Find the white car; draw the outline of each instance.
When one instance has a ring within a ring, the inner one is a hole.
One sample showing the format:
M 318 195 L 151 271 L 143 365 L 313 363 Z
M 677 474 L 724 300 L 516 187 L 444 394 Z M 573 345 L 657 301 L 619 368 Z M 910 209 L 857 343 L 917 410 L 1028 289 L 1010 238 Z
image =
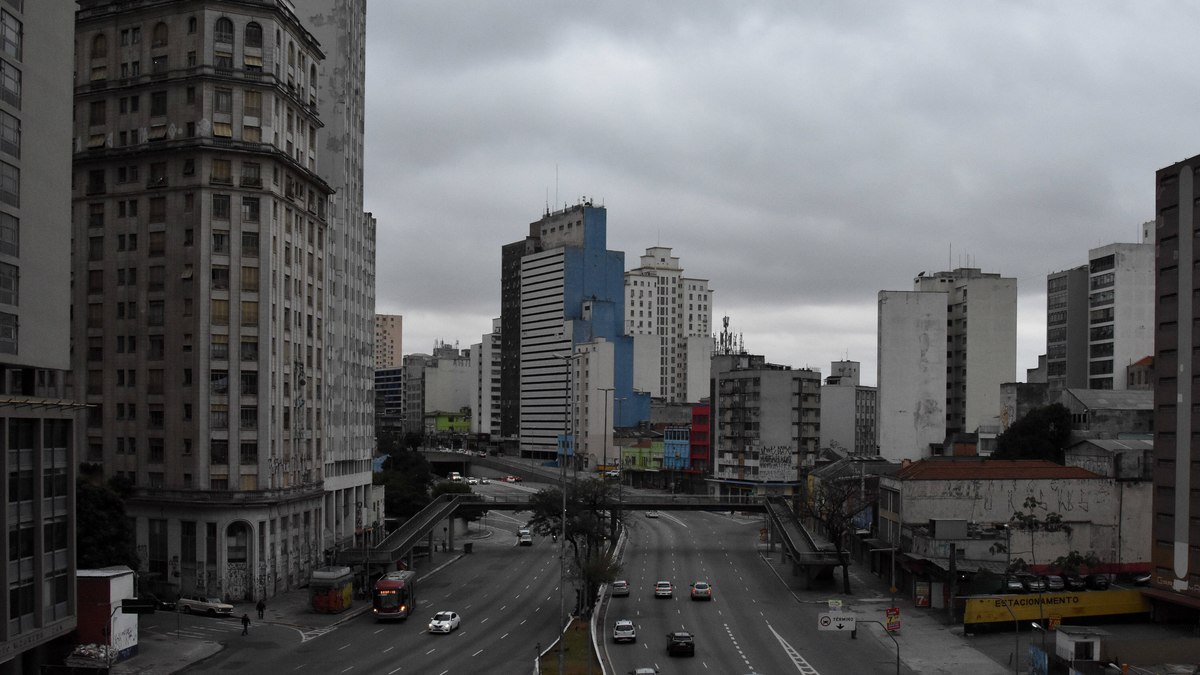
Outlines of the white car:
M 481 477 L 479 480 L 481 485 L 487 485 L 491 482 L 489 478 L 485 477 Z
M 178 600 L 176 605 L 179 611 L 187 613 L 200 613 L 212 616 L 222 615 L 231 617 L 233 610 L 233 605 L 222 602 L 219 598 L 200 595 L 183 595 Z
M 440 611 L 431 620 L 428 627 L 429 633 L 448 633 L 460 627 L 460 618 L 457 613 L 449 611 Z
M 480 481 L 479 480 L 478 478 L 474 477 L 468 477 L 467 480 L 467 484 L 470 485 L 478 485 Z
M 655 510 L 650 510 L 645 512 L 645 518 L 659 518 L 659 513 Z
M 633 622 L 627 619 L 619 619 L 614 623 L 613 636 L 613 640 L 618 643 L 625 641 L 636 642 L 636 632 Z

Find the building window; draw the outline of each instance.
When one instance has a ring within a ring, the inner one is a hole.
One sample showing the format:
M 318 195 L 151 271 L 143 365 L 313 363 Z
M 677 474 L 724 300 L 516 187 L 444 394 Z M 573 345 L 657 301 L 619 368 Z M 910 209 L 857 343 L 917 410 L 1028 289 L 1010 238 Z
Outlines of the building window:
M 89 126 L 100 126 L 106 124 L 106 100 L 92 101 L 89 105 Z
M 107 58 L 107 39 L 105 34 L 101 33 L 96 35 L 92 40 L 91 58 Z
M 212 252 L 215 254 L 229 254 L 229 234 L 227 230 L 215 230 L 212 234 Z
M 242 237 L 242 255 L 248 257 L 258 257 L 259 253 L 259 234 L 256 232 L 243 232 Z
M 0 150 L 16 158 L 20 158 L 21 128 L 21 124 L 20 119 L 6 112 L 0 111 Z
M 18 336 L 18 328 L 17 317 L 15 314 L 0 312 L 0 353 L 13 354 L 17 354 Z M 89 351 L 89 355 L 93 352 Z
M 165 47 L 168 43 L 168 25 L 164 22 L 160 22 L 154 26 L 152 34 L 152 47 Z
M 214 89 L 214 112 L 221 114 L 232 114 L 232 90 L 228 89 Z
M 255 267 L 241 267 L 241 290 L 251 292 L 257 292 L 259 289 L 259 268 Z
M 212 171 L 210 177 L 210 183 L 217 184 L 227 185 L 232 184 L 231 171 L 231 161 L 226 159 L 214 159 L 212 162 Z M 228 202 L 228 195 L 217 195 L 222 197 Z
M 0 162 L 0 202 L 16 207 L 20 206 L 19 190 L 20 180 L 20 168 L 5 162 Z
M 229 290 L 229 268 L 226 266 L 214 266 L 211 270 L 211 286 L 213 290 Z
M 243 187 L 262 187 L 262 183 L 260 171 L 260 165 L 257 163 L 243 162 L 241 166 L 241 178 L 240 185 Z
M 258 392 L 258 373 L 255 371 L 243 371 L 240 376 L 240 393 L 245 396 L 256 396 Z
M 165 116 L 167 113 L 167 91 L 157 91 L 150 94 L 151 101 L 150 114 L 153 117 Z
M 262 48 L 262 29 L 259 23 L 251 22 L 246 25 L 244 33 L 244 46 L 250 48 Z
M 210 344 L 210 358 L 214 360 L 228 360 L 228 354 L 229 336 L 225 334 L 212 334 Z
M 15 256 L 19 256 L 19 221 L 16 217 L 6 213 L 0 212 L 0 253 Z
M 213 394 L 224 395 L 228 393 L 228 370 L 212 370 L 210 373 L 210 392 Z
M 210 443 L 210 464 L 228 464 L 228 441 L 224 440 L 213 439 Z M 219 405 L 212 406 L 212 414 L 210 420 L 210 425 L 214 427 L 218 426 L 215 421 L 219 412 L 222 422 L 219 428 L 227 428 L 227 406 Z
M 243 114 L 248 117 L 252 117 L 257 118 L 261 117 L 262 112 L 261 105 L 262 97 L 259 91 L 246 90 L 243 94 Z
M 226 17 L 222 17 L 217 20 L 214 27 L 214 42 L 233 45 L 234 35 L 234 26 L 232 20 Z
M 254 326 L 258 325 L 258 309 L 259 303 L 256 301 L 242 301 L 240 306 L 241 310 L 241 320 L 240 322 L 242 326 Z
M 213 299 L 211 302 L 211 320 L 214 325 L 228 325 L 229 321 L 229 301 L 226 299 Z
M 7 11 L 0 11 L 0 51 L 19 60 L 22 58 L 22 23 L 12 14 Z
M 260 217 L 260 200 L 256 197 L 243 197 L 242 204 L 242 220 L 245 222 L 258 222 Z
M 227 221 L 230 219 L 230 196 L 225 194 L 214 194 L 212 198 L 212 218 Z
M 16 306 L 18 304 L 18 293 L 19 267 L 5 263 L 0 263 L 0 303 Z
M 21 72 L 17 67 L 5 60 L 0 59 L 0 99 L 19 109 L 21 105 Z
M 258 457 L 258 447 L 256 442 L 244 442 L 240 444 L 240 451 L 239 458 L 241 464 L 253 464 L 257 463 Z

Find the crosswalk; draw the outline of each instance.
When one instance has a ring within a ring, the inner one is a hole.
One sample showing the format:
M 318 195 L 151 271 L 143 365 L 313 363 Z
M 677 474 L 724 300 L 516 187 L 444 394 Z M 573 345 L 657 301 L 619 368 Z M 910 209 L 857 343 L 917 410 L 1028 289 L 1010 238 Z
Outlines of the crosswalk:
M 213 622 L 197 623 L 193 622 L 175 627 L 165 624 L 145 628 L 149 632 L 165 636 L 178 637 L 199 640 L 215 640 L 222 639 L 231 635 L 240 635 L 242 629 L 241 625 L 230 622 Z

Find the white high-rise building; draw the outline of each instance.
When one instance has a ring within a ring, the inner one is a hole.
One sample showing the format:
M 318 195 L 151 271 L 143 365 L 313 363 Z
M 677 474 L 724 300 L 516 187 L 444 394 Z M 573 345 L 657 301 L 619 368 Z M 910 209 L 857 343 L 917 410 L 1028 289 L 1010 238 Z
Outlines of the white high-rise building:
M 878 298 L 878 348 L 877 371 L 878 395 L 878 453 L 889 460 L 918 459 L 932 455 L 933 447 L 940 447 L 946 436 L 947 303 L 944 294 L 908 291 L 880 291 Z
M 821 448 L 833 448 L 852 455 L 874 455 L 876 450 L 876 418 L 878 391 L 875 387 L 862 386 L 860 382 L 859 361 L 838 361 L 831 363 L 831 374 L 826 378 L 821 388 L 820 432 Z
M 946 433 L 974 433 L 982 427 L 998 429 L 1001 408 L 1001 384 L 1016 381 L 1016 344 L 1017 280 L 994 273 L 982 273 L 978 268 L 958 268 L 952 271 L 917 276 L 914 280 L 914 291 L 942 293 L 947 304 L 946 349 L 947 354 Z
M 640 267 L 625 272 L 625 332 L 634 339 L 634 387 L 668 403 L 696 402 L 709 395 L 709 369 L 713 351 L 711 291 L 707 280 L 685 277 L 677 256 L 672 256 L 670 247 L 650 247 L 640 259 Z
M 325 527 L 334 539 L 325 544 L 365 543 L 362 532 L 381 530 L 370 509 L 371 461 L 375 451 L 374 407 L 375 219 L 363 210 L 363 176 L 365 83 L 366 0 L 292 0 L 299 20 L 314 36 L 326 54 L 320 65 L 314 64 L 310 101 L 319 109 L 323 146 L 317 160 L 317 172 L 334 191 L 329 200 L 326 240 L 328 275 L 325 286 L 326 374 L 323 388 L 326 432 L 324 483 L 326 494 Z
M 472 419 L 471 424 L 472 433 L 498 440 L 500 433 L 500 343 L 501 338 L 500 319 L 496 317 L 493 321 L 493 332 L 482 335 L 482 341 L 471 346 L 470 351 L 470 359 L 475 379 L 470 398 Z
M 1155 263 L 1154 222 L 1142 224 L 1142 243 L 1115 243 L 1088 250 L 1088 264 L 1048 275 L 1047 330 L 1048 380 L 1051 389 L 1077 388 L 1122 390 L 1128 388 L 1127 367 L 1154 353 L 1154 323 Z

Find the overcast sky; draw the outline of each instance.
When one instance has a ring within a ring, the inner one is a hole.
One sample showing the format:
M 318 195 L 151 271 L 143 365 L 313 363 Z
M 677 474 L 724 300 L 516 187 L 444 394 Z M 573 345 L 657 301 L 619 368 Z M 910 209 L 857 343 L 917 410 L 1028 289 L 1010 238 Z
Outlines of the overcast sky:
M 1200 153 L 1200 69 L 1196 64 L 1197 5 L 1174 2 L 844 2 L 609 1 L 471 2 L 371 0 L 368 8 L 365 203 L 378 220 L 376 312 L 404 315 L 404 353 L 430 352 L 436 340 L 465 347 L 480 340 L 499 314 L 501 246 L 523 238 L 545 209 L 591 198 L 608 208 L 608 248 L 624 251 L 627 270 L 650 245 L 670 246 L 689 276 L 711 281 L 715 330 L 726 314 L 750 351 L 777 363 L 829 372 L 830 360 L 860 360 L 865 384 L 876 381 L 876 298 L 879 290 L 911 290 L 915 274 L 969 266 L 1019 279 L 1018 381 L 1045 350 L 1045 274 L 1085 263 L 1088 248 L 1137 238 L 1140 224 L 1154 217 L 1154 170 Z

